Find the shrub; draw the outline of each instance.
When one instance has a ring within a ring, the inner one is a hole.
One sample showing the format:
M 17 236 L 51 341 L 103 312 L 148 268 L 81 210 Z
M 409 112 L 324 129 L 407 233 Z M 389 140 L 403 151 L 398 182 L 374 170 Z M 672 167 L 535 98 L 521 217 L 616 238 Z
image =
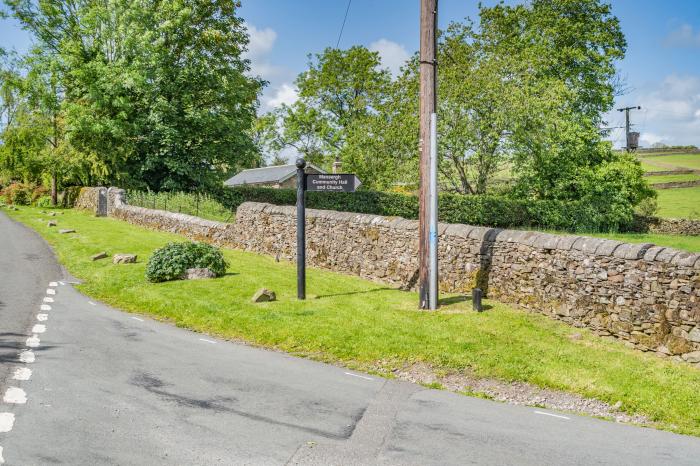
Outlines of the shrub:
M 79 196 L 81 188 L 80 186 L 72 186 L 65 188 L 62 197 L 60 201 L 61 207 L 66 208 L 71 208 L 75 207 L 75 205 Z
M 52 206 L 52 200 L 50 196 L 41 196 L 33 202 L 33 205 L 40 208 L 47 208 Z
M 42 197 L 49 195 L 49 189 L 43 186 L 37 186 L 32 190 L 31 197 L 31 205 L 35 205 L 37 200 Z
M 21 183 L 12 183 L 3 190 L 3 194 L 8 204 L 23 205 L 29 205 L 31 200 L 32 186 Z
M 190 242 L 183 242 L 179 243 L 170 243 L 154 252 L 147 263 L 146 278 L 152 282 L 161 282 L 180 278 L 190 268 L 209 268 L 217 277 L 224 275 L 228 265 L 219 249 L 206 243 Z

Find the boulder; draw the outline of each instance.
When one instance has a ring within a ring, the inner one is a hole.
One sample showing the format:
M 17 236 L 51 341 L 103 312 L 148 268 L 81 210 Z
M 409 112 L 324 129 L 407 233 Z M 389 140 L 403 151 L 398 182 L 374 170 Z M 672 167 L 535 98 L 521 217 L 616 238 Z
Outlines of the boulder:
M 274 291 L 263 288 L 256 292 L 252 298 L 252 302 L 257 303 L 261 302 L 265 302 L 276 301 L 276 295 Z
M 114 264 L 118 264 L 135 263 L 137 259 L 137 255 L 131 254 L 115 254 L 113 257 L 113 262 Z
M 101 252 L 92 256 L 91 259 L 93 261 L 99 260 L 108 257 L 106 252 Z
M 75 233 L 75 230 L 73 229 L 61 229 L 60 231 L 59 229 L 59 234 L 64 234 Z
M 205 279 L 215 278 L 216 276 L 210 269 L 206 268 L 190 268 L 183 274 L 182 279 L 188 280 L 192 280 Z

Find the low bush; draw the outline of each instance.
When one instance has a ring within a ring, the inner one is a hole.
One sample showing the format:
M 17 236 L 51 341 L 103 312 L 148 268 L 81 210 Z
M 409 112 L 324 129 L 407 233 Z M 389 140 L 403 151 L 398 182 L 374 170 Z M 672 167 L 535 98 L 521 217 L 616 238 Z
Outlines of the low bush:
M 36 206 L 36 202 L 42 197 L 50 195 L 49 194 L 49 189 L 44 186 L 39 186 L 35 187 L 32 191 L 31 196 L 31 204 Z
M 599 206 L 592 206 L 583 202 L 571 202 L 547 200 L 535 200 L 517 199 L 501 195 L 464 195 L 444 193 L 439 196 L 439 218 L 441 222 L 465 224 L 504 228 L 530 227 L 568 231 L 618 231 L 630 228 L 631 219 L 612 215 Z M 360 191 L 353 193 L 333 193 L 307 192 L 306 203 L 307 208 L 354 212 L 390 216 L 397 216 L 409 219 L 418 219 L 418 198 L 413 195 L 372 191 Z M 227 208 L 234 210 L 245 201 L 263 202 L 279 205 L 294 205 L 296 201 L 296 191 L 291 189 L 281 189 L 254 187 L 238 187 L 236 188 L 224 188 L 216 193 L 216 197 Z
M 170 243 L 154 252 L 149 259 L 146 270 L 146 278 L 152 282 L 161 282 L 171 280 L 180 279 L 188 268 L 209 268 L 217 277 L 224 275 L 228 265 L 219 249 L 206 243 L 190 242 L 182 242 L 180 243 Z
M 40 197 L 33 201 L 33 205 L 36 207 L 43 208 L 48 208 L 52 206 L 52 200 L 50 196 L 45 196 Z
M 2 194 L 8 204 L 21 205 L 29 205 L 31 201 L 31 197 L 33 190 L 32 186 L 21 183 L 12 183 L 2 190 Z

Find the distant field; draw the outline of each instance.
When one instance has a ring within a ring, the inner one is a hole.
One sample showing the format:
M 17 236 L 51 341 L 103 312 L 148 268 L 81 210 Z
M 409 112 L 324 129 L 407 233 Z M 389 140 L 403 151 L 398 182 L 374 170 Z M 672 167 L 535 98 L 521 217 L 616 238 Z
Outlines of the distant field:
M 680 182 L 695 181 L 700 180 L 700 174 L 689 173 L 691 174 L 670 175 L 666 175 L 650 176 L 645 179 L 651 184 L 655 184 L 675 182 Z
M 693 187 L 689 188 L 681 188 L 660 190 L 656 191 L 658 195 L 657 200 L 659 208 L 658 216 L 668 218 L 683 218 L 700 219 L 700 187 Z
M 640 155 L 639 157 L 643 168 L 647 171 L 654 171 L 674 169 L 687 169 L 700 170 L 700 153 L 695 153 L 693 154 L 656 155 Z
M 700 237 L 696 236 L 675 235 L 663 234 L 649 234 L 627 233 L 585 233 L 585 235 L 616 240 L 625 242 L 636 243 L 651 243 L 662 246 L 693 252 L 700 252 Z

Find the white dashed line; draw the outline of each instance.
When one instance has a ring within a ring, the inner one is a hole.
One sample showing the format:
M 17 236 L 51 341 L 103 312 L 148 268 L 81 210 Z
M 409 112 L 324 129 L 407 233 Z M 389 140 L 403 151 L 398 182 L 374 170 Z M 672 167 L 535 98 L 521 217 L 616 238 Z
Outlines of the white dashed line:
M 24 390 L 18 387 L 9 387 L 6 391 L 3 400 L 5 403 L 18 404 L 26 404 L 27 400 L 26 394 Z
M 565 416 L 555 414 L 544 412 L 538 411 L 534 411 L 535 414 L 545 415 L 547 416 L 559 418 L 567 420 L 570 420 L 570 418 Z
M 49 288 L 46 290 L 46 294 L 49 295 L 54 295 L 56 294 L 56 290 L 51 288 Z
M 44 333 L 46 330 L 46 326 L 42 324 L 35 324 L 32 329 L 32 333 L 37 334 Z
M 63 281 L 59 281 L 59 284 L 63 286 L 65 286 L 66 283 Z
M 48 318 L 48 314 L 42 313 L 38 314 L 37 315 L 37 320 L 40 321 L 46 321 Z
M 12 430 L 15 418 L 15 415 L 12 413 L 2 412 L 4 413 L 0 413 L 0 433 L 4 433 L 8 432 Z
M 372 378 L 361 375 L 351 373 L 347 372 L 345 372 L 345 374 L 351 376 L 360 378 L 368 380 L 375 380 Z
M 34 363 L 35 361 L 35 354 L 30 350 L 25 350 L 21 352 L 20 353 L 19 358 L 21 362 L 26 363 Z
M 58 285 L 58 283 L 56 282 L 50 282 L 49 285 L 49 287 L 57 287 Z
M 131 317 L 131 319 L 136 320 L 142 322 L 144 322 L 144 320 L 140 318 L 136 317 Z
M 89 304 L 93 306 L 97 306 L 97 304 L 91 301 L 88 301 Z
M 53 303 L 54 301 L 54 299 L 50 297 L 44 297 L 43 300 L 44 303 Z
M 20 380 L 25 381 L 30 379 L 32 374 L 32 373 L 31 369 L 24 367 L 20 367 L 16 369 L 15 370 L 15 371 L 12 378 L 15 380 Z
M 3 455 L 3 447 L 0 446 L 0 464 L 4 464 L 5 462 Z
M 40 340 L 37 335 L 34 335 L 26 339 L 26 346 L 30 348 L 35 348 L 39 346 L 40 346 Z
M 50 305 L 46 304 L 42 304 L 40 307 L 40 310 L 43 311 L 50 311 L 52 309 Z
M 199 338 L 200 341 L 206 342 L 212 344 L 216 344 L 216 342 L 214 341 L 202 338 Z

